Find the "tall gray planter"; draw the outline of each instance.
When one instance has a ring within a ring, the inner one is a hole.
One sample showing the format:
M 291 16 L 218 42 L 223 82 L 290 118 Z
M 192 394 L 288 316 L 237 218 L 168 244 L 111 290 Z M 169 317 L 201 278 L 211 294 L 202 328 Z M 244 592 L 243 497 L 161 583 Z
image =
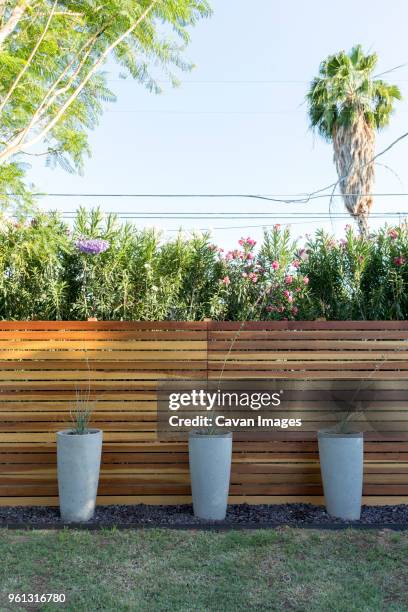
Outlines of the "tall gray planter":
M 61 518 L 67 522 L 84 522 L 90 520 L 94 513 L 99 477 L 101 457 L 103 432 L 96 429 L 89 429 L 88 433 L 79 435 L 72 430 L 57 431 L 57 458 L 59 499 Z
M 208 520 L 221 520 L 225 519 L 227 507 L 230 479 L 232 452 L 232 433 L 213 434 L 209 435 L 193 432 L 189 436 L 189 461 L 194 513 L 196 517 Z
M 327 512 L 333 516 L 347 520 L 359 520 L 361 513 L 363 478 L 363 433 L 334 433 L 320 431 L 318 435 L 318 440 L 320 463 L 325 500 Z

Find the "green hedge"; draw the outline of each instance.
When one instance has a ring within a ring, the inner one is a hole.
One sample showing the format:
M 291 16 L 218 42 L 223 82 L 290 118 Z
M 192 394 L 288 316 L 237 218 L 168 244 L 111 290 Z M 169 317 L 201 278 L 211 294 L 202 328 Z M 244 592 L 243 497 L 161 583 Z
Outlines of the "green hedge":
M 212 243 L 209 234 L 181 235 L 165 242 L 154 229 L 140 231 L 131 224 L 120 224 L 114 216 L 104 217 L 98 209 L 88 212 L 80 208 L 71 228 L 55 214 L 40 214 L 34 219 L 18 223 L 2 219 L 0 234 L 0 319 L 56 319 L 79 320 L 91 317 L 115 320 L 199 320 L 206 317 L 220 320 L 338 319 L 405 319 L 408 315 L 408 230 L 406 225 L 395 228 L 385 227 L 368 239 L 361 238 L 348 226 L 343 239 L 337 240 L 320 230 L 303 242 L 291 239 L 289 230 L 276 226 L 264 235 L 262 244 L 256 245 L 251 237 L 240 239 L 235 250 L 227 252 Z

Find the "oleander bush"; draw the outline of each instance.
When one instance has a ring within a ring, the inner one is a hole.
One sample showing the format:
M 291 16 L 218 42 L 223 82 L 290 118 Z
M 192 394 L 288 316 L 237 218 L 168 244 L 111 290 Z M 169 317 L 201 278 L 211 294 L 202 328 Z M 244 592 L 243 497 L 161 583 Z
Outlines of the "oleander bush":
M 226 251 L 213 243 L 209 234 L 179 235 L 167 241 L 154 229 L 140 230 L 131 224 L 121 224 L 114 215 L 104 216 L 98 208 L 88 212 L 80 208 L 72 225 L 65 224 L 56 213 L 40 214 L 33 219 L 15 222 L 3 218 L 0 228 L 0 319 L 51 319 L 81 320 L 89 318 L 120 320 L 200 320 L 204 318 L 235 320 L 327 319 L 332 320 L 363 319 L 408 319 L 408 226 L 386 227 L 368 238 L 362 238 L 347 225 L 344 237 L 339 240 L 320 230 L 303 242 L 291 238 L 290 231 L 277 225 L 265 232 L 262 243 L 257 245 L 251 237 L 240 238 L 235 249 Z
M 309 306 L 308 313 L 310 318 L 326 318 L 330 320 L 391 320 L 408 318 L 408 225 L 404 224 L 398 227 L 384 227 L 377 233 L 367 238 L 356 235 L 351 227 L 347 225 L 344 238 L 337 240 L 320 230 L 306 242 L 299 271 L 309 277 Z

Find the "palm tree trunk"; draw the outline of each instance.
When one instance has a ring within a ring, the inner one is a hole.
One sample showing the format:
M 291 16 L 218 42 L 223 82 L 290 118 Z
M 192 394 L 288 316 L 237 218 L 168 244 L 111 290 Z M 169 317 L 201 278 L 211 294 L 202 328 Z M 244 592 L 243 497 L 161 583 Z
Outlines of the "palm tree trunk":
M 359 230 L 362 235 L 367 235 L 369 230 L 368 219 L 373 202 L 372 193 L 374 182 L 374 165 L 373 160 L 375 152 L 375 132 L 367 123 L 364 117 L 360 116 L 350 127 L 339 127 L 334 130 L 333 136 L 334 158 L 339 179 L 339 183 L 345 206 L 348 211 L 358 222 Z

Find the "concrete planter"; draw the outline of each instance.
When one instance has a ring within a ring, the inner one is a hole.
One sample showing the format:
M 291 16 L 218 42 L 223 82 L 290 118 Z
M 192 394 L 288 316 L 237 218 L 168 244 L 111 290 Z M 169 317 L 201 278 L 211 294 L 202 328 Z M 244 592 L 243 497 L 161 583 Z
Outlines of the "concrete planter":
M 189 435 L 189 461 L 194 513 L 196 517 L 208 520 L 225 520 L 227 505 L 230 479 L 232 452 L 232 433 L 215 434 L 207 435 L 194 432 Z
M 101 457 L 103 431 L 92 428 L 87 434 L 80 435 L 73 433 L 73 429 L 57 432 L 57 456 L 58 478 L 59 497 L 61 518 L 67 522 L 84 522 L 90 520 L 94 513 L 99 477 Z
M 326 432 L 320 431 L 318 435 L 318 441 L 321 471 L 327 512 L 333 516 L 347 520 L 356 520 L 360 519 L 363 481 L 363 433 L 357 433 L 348 434 Z

